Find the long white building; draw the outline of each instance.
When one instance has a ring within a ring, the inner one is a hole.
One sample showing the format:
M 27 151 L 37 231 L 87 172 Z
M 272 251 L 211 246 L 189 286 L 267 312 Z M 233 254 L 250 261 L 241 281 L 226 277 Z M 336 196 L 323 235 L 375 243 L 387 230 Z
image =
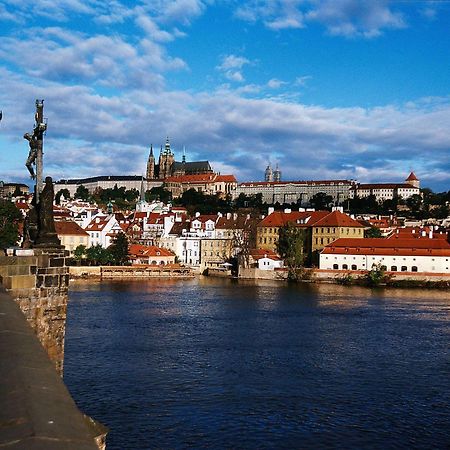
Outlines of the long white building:
M 354 271 L 359 270 L 370 270 L 375 265 L 384 266 L 385 271 L 394 272 L 450 273 L 450 244 L 444 239 L 382 239 L 378 238 L 354 239 L 340 238 L 329 245 L 320 253 L 319 269 Z
M 311 198 L 316 194 L 320 192 L 330 195 L 335 203 L 340 203 L 346 200 L 350 197 L 350 192 L 355 182 L 348 180 L 324 180 L 322 181 L 282 181 L 252 182 L 247 182 L 239 184 L 233 194 L 233 198 L 237 198 L 242 193 L 248 196 L 262 194 L 262 199 L 263 203 L 271 204 L 280 203 L 279 204 L 300 202 L 301 206 L 306 206 Z

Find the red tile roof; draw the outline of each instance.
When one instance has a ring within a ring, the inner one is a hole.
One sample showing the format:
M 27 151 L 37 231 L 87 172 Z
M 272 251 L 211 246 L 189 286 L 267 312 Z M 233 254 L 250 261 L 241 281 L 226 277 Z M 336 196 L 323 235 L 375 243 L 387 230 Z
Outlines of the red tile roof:
M 414 173 L 415 172 L 411 172 L 407 179 L 404 181 L 419 181 L 418 179 Z
M 237 183 L 237 181 L 234 175 L 218 175 L 215 180 L 217 182 L 224 182 L 233 183 Z
M 137 257 L 141 256 L 148 257 L 154 257 L 158 256 L 163 257 L 170 257 L 174 256 L 174 253 L 167 249 L 159 247 L 153 246 L 146 246 L 138 244 L 133 244 L 129 246 L 129 255 Z
M 88 233 L 84 230 L 76 223 L 72 221 L 55 221 L 55 225 L 56 233 L 59 235 L 69 235 L 88 236 Z
M 341 238 L 326 246 L 322 253 L 327 254 L 363 254 L 386 255 L 395 255 L 404 256 L 408 255 L 427 256 L 450 256 L 450 244 L 446 241 L 439 239 L 435 240 L 405 239 L 400 239 L 367 238 L 359 239 Z
M 319 220 L 313 225 L 316 227 L 330 226 L 337 227 L 344 227 L 361 228 L 365 228 L 361 223 L 345 214 L 338 211 L 333 211 L 326 216 Z

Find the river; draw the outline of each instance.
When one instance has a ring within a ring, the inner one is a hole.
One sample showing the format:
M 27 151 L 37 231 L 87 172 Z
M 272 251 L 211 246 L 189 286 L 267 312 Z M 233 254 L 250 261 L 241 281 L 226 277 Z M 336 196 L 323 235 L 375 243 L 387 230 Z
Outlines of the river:
M 204 448 L 219 449 L 345 448 L 349 449 L 424 448 L 450 448 L 450 294 L 442 291 L 375 289 L 329 285 L 290 285 L 278 282 L 245 282 L 201 277 L 188 280 L 158 280 L 127 282 L 75 282 L 70 288 L 65 351 L 65 382 L 80 408 L 110 428 L 107 450 Z

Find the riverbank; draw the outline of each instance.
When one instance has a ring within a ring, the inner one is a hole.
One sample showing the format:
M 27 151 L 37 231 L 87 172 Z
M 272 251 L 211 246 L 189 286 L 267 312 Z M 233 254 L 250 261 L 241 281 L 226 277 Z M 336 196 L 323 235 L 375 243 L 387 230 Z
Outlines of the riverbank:
M 137 279 L 160 278 L 191 278 L 195 276 L 191 269 L 177 264 L 171 265 L 144 265 L 122 266 L 69 266 L 69 273 L 70 279 L 95 279 L 99 280 L 106 279 Z
M 450 289 L 450 274 L 440 273 L 386 272 L 377 280 L 372 280 L 368 279 L 368 271 L 327 270 L 321 269 L 303 268 L 298 275 L 297 282 L 320 283 L 347 285 L 353 285 L 373 287 L 375 285 L 387 287 L 403 288 Z M 252 279 L 288 281 L 288 269 L 279 269 L 271 271 L 254 268 L 246 268 L 239 271 L 239 279 Z

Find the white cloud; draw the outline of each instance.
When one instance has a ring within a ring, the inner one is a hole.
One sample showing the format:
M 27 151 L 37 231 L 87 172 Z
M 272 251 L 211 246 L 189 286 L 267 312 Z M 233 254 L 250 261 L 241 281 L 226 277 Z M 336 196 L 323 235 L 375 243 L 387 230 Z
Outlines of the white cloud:
M 237 8 L 235 15 L 242 20 L 253 22 L 260 20 L 270 29 L 278 30 L 292 28 L 302 28 L 309 22 L 318 22 L 324 25 L 330 34 L 349 37 L 358 36 L 368 38 L 375 37 L 381 34 L 384 29 L 393 29 L 406 27 L 406 23 L 402 14 L 389 5 L 388 0 L 367 1 L 355 0 L 249 0 Z
M 241 83 L 245 81 L 242 71 L 243 67 L 251 63 L 248 59 L 244 57 L 232 54 L 224 56 L 223 55 L 221 64 L 216 67 L 217 70 L 221 71 L 226 78 L 231 81 Z

